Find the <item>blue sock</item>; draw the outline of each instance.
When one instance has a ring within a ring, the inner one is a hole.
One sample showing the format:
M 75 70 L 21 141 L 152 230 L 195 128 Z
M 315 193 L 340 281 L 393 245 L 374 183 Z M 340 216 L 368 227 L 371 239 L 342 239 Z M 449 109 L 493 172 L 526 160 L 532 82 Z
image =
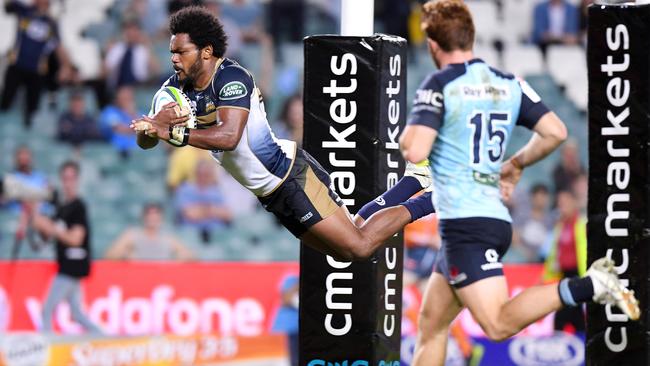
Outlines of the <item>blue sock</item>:
M 591 300 L 594 294 L 593 281 L 588 277 L 576 277 L 572 278 L 566 278 L 561 280 L 558 287 L 560 298 L 562 302 L 565 306 L 576 306 L 581 303 L 586 302 Z
M 373 214 L 382 209 L 395 206 L 405 201 L 418 192 L 422 190 L 420 182 L 415 178 L 411 176 L 406 176 L 401 179 L 390 189 L 374 200 L 366 204 L 359 210 L 357 214 L 366 220 Z
M 433 205 L 431 192 L 426 192 L 421 195 L 417 197 L 410 199 L 400 204 L 407 208 L 411 215 L 411 222 L 415 221 L 420 218 L 435 212 Z

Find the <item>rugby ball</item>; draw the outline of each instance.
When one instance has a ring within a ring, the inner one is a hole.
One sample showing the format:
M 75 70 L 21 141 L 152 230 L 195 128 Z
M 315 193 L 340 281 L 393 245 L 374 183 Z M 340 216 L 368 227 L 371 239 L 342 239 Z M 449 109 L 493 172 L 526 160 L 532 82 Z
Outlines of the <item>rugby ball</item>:
M 194 108 L 192 108 L 190 98 L 181 90 L 172 86 L 163 87 L 154 95 L 151 106 L 150 116 L 154 115 L 165 105 L 171 102 L 175 102 L 179 105 L 175 109 L 178 116 L 189 114 L 189 119 L 186 123 L 188 128 L 196 128 L 197 124 L 196 113 Z

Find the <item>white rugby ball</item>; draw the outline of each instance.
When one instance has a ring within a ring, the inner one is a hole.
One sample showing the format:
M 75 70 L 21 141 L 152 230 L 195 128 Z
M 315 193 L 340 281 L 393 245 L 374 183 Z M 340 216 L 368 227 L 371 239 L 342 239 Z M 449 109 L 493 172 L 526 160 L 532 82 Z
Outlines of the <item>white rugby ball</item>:
M 154 96 L 152 101 L 150 115 L 154 115 L 165 105 L 171 102 L 175 102 L 179 105 L 175 109 L 178 116 L 189 114 L 189 119 L 186 123 L 188 128 L 196 128 L 197 124 L 196 113 L 194 108 L 192 108 L 190 98 L 181 90 L 172 86 L 165 86 L 160 89 Z

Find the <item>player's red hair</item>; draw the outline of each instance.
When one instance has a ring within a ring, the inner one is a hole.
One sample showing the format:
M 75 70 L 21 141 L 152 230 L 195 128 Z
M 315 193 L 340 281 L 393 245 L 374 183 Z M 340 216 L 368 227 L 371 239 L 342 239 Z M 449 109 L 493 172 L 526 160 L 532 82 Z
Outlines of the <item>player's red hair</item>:
M 430 39 L 436 41 L 443 51 L 447 52 L 455 50 L 461 50 L 466 51 L 472 49 L 475 35 L 475 29 L 471 14 L 465 3 L 461 0 L 434 0 L 428 2 L 423 5 L 423 13 L 421 27 Z

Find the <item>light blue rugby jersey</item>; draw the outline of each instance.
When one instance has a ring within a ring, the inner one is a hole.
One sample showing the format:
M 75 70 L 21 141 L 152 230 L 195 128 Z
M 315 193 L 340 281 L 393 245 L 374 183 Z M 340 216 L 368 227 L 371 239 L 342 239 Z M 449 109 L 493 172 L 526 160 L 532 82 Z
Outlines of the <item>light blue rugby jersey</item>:
M 433 201 L 440 219 L 475 217 L 486 217 L 500 219 L 510 222 L 511 218 L 507 209 L 501 200 L 499 189 L 499 175 L 506 148 L 514 126 L 519 125 L 532 129 L 540 118 L 549 111 L 540 98 L 526 82 L 492 68 L 480 59 L 474 59 L 465 63 L 453 64 L 428 76 L 417 90 L 412 110 L 408 119 L 408 124 L 429 126 L 439 132 L 429 157 L 434 179 Z

